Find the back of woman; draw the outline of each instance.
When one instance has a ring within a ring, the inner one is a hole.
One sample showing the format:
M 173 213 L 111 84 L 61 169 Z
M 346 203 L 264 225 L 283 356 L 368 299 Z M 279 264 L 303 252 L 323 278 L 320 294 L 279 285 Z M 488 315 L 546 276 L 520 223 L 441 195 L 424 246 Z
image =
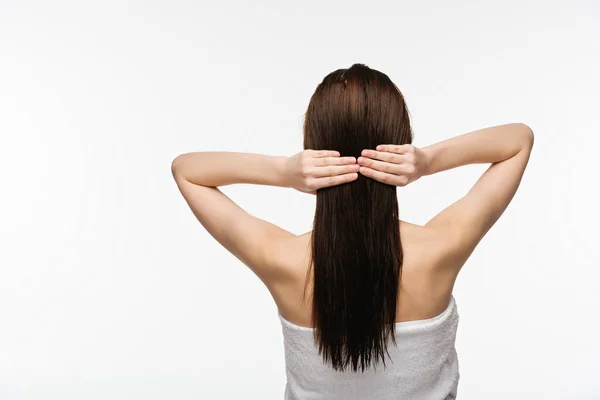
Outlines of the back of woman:
M 283 331 L 287 378 L 286 399 L 449 399 L 457 396 L 460 373 L 455 344 L 459 311 L 452 291 L 457 275 L 473 250 L 504 211 L 519 186 L 533 143 L 533 133 L 525 124 L 509 124 L 471 132 L 420 149 L 412 144 L 413 137 L 408 110 L 401 92 L 386 74 L 357 63 L 350 68 L 333 71 L 321 81 L 310 101 L 304 123 L 304 151 L 288 158 L 253 154 L 207 152 L 182 154 L 173 163 L 173 174 L 182 193 L 197 218 L 215 238 L 257 274 L 272 294 Z M 297 236 L 245 212 L 216 188 L 231 183 L 249 183 L 289 187 L 318 196 L 312 231 Z M 445 209 L 422 227 L 400 220 L 397 190 L 424 176 L 471 163 L 493 164 L 464 197 Z
M 424 228 L 401 221 L 399 230 L 402 237 L 405 257 L 402 267 L 402 279 L 398 280 L 396 316 L 392 324 L 395 335 L 387 340 L 386 358 L 378 363 L 372 361 L 371 366 L 364 369 L 352 370 L 351 365 L 336 369 L 324 360 L 314 339 L 315 329 L 312 321 L 314 300 L 304 298 L 304 285 L 308 282 L 306 293 L 313 292 L 314 280 L 304 279 L 311 267 L 303 255 L 310 244 L 311 233 L 301 236 L 280 250 L 291 256 L 290 270 L 296 271 L 286 284 L 279 285 L 272 292 L 278 307 L 277 313 L 282 325 L 287 372 L 286 399 L 443 399 L 455 397 L 459 378 L 458 359 L 454 345 L 459 318 L 455 299 L 451 294 L 453 281 L 440 274 L 433 253 L 436 247 L 435 238 Z M 358 290 L 354 293 L 355 299 L 362 299 L 364 303 L 363 310 L 369 307 L 370 301 Z M 369 320 L 353 326 L 368 328 Z M 423 252 L 428 247 L 431 252 Z M 343 354 L 350 354 L 346 349 Z

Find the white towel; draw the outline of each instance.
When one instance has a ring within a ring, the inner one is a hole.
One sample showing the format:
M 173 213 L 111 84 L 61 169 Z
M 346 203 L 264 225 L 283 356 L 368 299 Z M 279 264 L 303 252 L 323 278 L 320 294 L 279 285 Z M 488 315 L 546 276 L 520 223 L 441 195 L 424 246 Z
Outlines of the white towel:
M 380 362 L 374 370 L 372 366 L 364 372 L 337 371 L 324 363 L 313 340 L 313 329 L 292 324 L 277 311 L 282 325 L 285 353 L 287 383 L 285 389 L 285 400 L 364 400 L 368 399 L 387 400 L 435 400 L 456 399 L 460 375 L 455 343 L 456 334 L 459 317 L 455 300 L 452 296 L 447 309 L 437 316 L 429 319 L 396 323 L 395 327 L 397 347 L 390 340 L 388 348 L 391 359 L 386 359 L 386 369 Z

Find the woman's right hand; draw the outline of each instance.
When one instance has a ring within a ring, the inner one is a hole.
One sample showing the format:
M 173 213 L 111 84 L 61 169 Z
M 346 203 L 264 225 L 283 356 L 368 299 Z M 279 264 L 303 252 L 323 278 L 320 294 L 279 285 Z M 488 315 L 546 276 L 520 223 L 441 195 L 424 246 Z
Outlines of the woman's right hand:
M 390 144 L 377 146 L 376 150 L 367 149 L 363 150 L 357 161 L 360 166 L 359 173 L 383 183 L 396 186 L 405 186 L 409 183 L 413 182 L 422 176 L 428 174 L 429 160 L 427 154 L 422 150 L 410 144 L 400 145 L 393 145 Z

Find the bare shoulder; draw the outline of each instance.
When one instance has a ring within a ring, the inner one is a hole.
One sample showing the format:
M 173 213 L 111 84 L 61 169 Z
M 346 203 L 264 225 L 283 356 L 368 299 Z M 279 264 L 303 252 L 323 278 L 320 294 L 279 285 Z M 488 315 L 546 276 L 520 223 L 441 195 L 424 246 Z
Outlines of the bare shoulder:
M 433 290 L 438 291 L 441 298 L 448 298 L 452 291 L 457 275 L 458 268 L 451 267 L 458 261 L 453 253 L 454 245 L 451 233 L 446 231 L 442 228 L 419 225 L 400 220 L 399 225 L 403 251 L 403 279 L 406 285 L 418 286 L 426 293 L 431 294 Z
M 267 283 L 266 285 L 277 307 L 287 319 L 299 325 L 310 324 L 310 311 L 311 307 L 310 284 L 306 293 L 306 303 L 304 299 L 306 284 L 311 282 L 312 278 L 309 273 L 311 262 L 311 245 L 312 231 L 299 235 L 295 235 L 279 242 L 278 246 L 271 257 L 278 270 L 278 279 Z
M 271 256 L 274 263 L 283 271 L 281 275 L 286 279 L 296 276 L 304 270 L 306 265 L 310 259 L 310 243 L 312 232 L 312 230 L 303 234 L 289 237 L 284 240 L 281 240 Z
M 445 234 L 441 230 L 434 228 L 415 224 L 400 220 L 399 223 L 400 234 L 404 256 L 404 262 L 425 267 L 432 267 L 437 266 L 447 250 Z
M 272 264 L 277 270 L 277 279 L 273 280 L 266 285 L 275 298 L 278 292 L 285 291 L 284 295 L 288 295 L 290 290 L 298 291 L 296 290 L 303 286 L 308 276 L 309 268 L 311 261 L 311 246 L 312 230 L 303 234 L 290 236 L 279 241 L 277 245 L 273 248 L 269 258 Z

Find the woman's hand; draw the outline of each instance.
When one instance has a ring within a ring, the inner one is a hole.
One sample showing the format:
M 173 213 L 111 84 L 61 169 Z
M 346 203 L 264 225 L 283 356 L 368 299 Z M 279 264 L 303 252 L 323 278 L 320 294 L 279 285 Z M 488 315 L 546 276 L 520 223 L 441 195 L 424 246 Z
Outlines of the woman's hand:
M 326 187 L 333 186 L 357 180 L 359 167 L 355 157 L 341 157 L 339 152 L 327 150 L 312 150 L 308 149 L 288 158 L 284 164 L 283 171 L 284 178 L 286 185 L 302 192 L 312 194 L 316 194 L 316 190 Z
M 410 144 L 403 145 L 378 145 L 375 150 L 364 149 L 357 161 L 360 166 L 359 172 L 365 176 L 390 185 L 399 186 L 404 186 L 420 178 L 421 176 L 426 175 L 429 163 L 428 157 L 424 151 Z

